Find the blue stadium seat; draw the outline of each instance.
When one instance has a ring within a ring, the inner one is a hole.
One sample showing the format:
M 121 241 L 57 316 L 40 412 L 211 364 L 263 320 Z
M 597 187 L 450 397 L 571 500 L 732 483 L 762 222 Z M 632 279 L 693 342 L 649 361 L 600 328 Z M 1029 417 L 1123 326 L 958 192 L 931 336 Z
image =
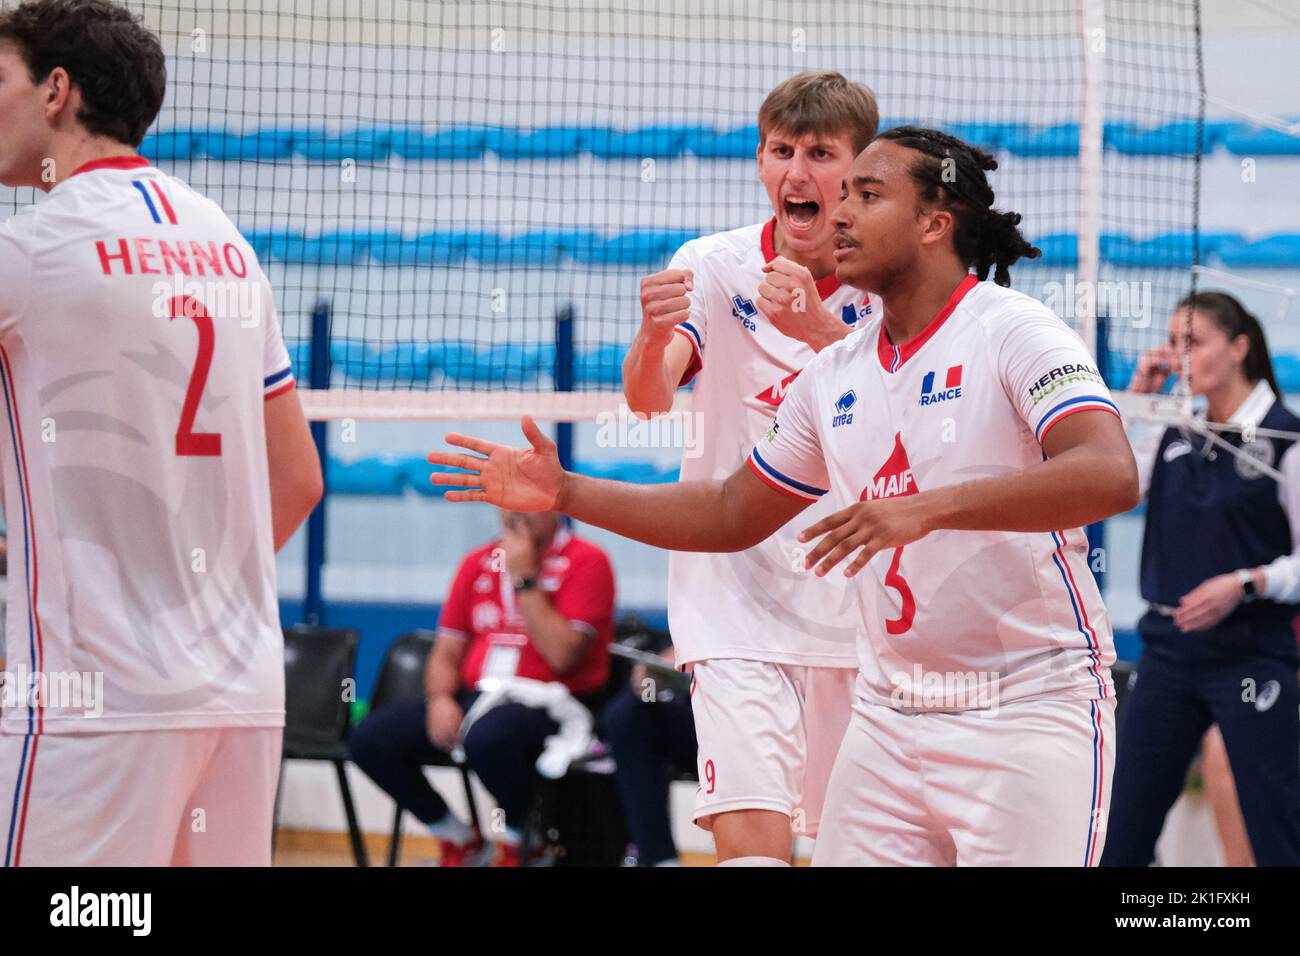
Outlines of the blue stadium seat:
M 294 138 L 305 131 L 282 128 L 272 128 L 243 135 L 235 134 L 225 130 L 210 130 L 202 134 L 195 132 L 195 152 L 217 160 L 231 162 L 262 162 L 283 160 L 292 155 Z
M 407 474 L 408 458 L 389 455 L 377 455 L 349 461 L 344 461 L 333 457 L 329 458 L 327 465 L 327 483 L 331 494 L 401 496 L 408 482 Z
M 704 127 L 695 128 L 686 134 L 683 143 L 684 147 L 697 157 L 716 159 L 751 159 L 755 157 L 759 139 L 759 131 L 757 126 L 746 126 L 724 133 L 719 133 L 715 130 Z
M 1279 385 L 1284 392 L 1292 394 L 1300 393 L 1300 356 L 1293 353 L 1278 353 L 1273 356 L 1274 371 Z
M 575 356 L 574 369 L 575 381 L 582 384 L 619 387 L 622 383 L 622 363 L 627 351 L 626 346 L 606 344 L 584 351 Z
M 1106 359 L 1101 370 L 1104 379 L 1108 387 L 1114 390 L 1125 390 L 1131 380 L 1137 364 L 1137 357 L 1127 355 L 1112 349 L 1106 352 Z
M 472 344 L 461 342 L 448 342 L 431 348 L 431 362 L 448 378 L 463 383 L 487 381 L 491 379 L 491 370 L 482 351 Z
M 1277 130 L 1252 128 L 1244 124 L 1223 136 L 1222 143 L 1232 154 L 1248 156 L 1300 155 L 1300 135 L 1285 133 Z
M 383 265 L 400 267 L 446 265 L 458 264 L 464 261 L 467 245 L 471 237 L 480 237 L 482 233 L 454 232 L 432 232 L 409 238 L 403 237 L 371 243 L 370 255 Z
M 1113 265 L 1132 267 L 1165 268 L 1186 268 L 1192 261 L 1194 236 L 1190 233 L 1165 233 L 1146 239 L 1135 239 L 1126 235 L 1103 234 L 1100 240 L 1101 259 Z M 1200 261 L 1204 262 L 1225 242 L 1241 238 L 1237 233 L 1207 232 L 1200 235 Z
M 1300 268 L 1300 233 L 1274 235 L 1251 241 L 1240 238 L 1223 241 L 1217 250 L 1219 257 L 1225 265 L 1231 268 Z
M 145 137 L 140 147 L 140 154 L 154 162 L 165 162 L 187 161 L 191 158 L 194 147 L 194 137 L 191 131 L 186 129 L 174 129 L 152 132 Z
M 311 359 L 312 349 L 310 340 L 286 340 L 286 348 L 289 354 L 294 377 L 300 388 L 309 386 L 312 363 Z
M 450 467 L 429 464 L 423 456 L 413 456 L 406 459 L 403 470 L 405 474 L 407 487 L 424 496 L 441 498 L 447 489 L 442 486 L 434 485 L 430 480 L 430 475 L 434 472 L 453 472 L 459 470 Z
M 1041 250 L 1042 256 L 1036 260 L 1030 260 L 1042 265 L 1057 266 L 1071 266 L 1077 264 L 1077 236 L 1073 233 L 1054 233 L 1032 239 L 1033 244 Z
M 450 128 L 429 134 L 417 135 L 409 131 L 395 132 L 391 139 L 393 151 L 404 158 L 418 160 L 463 160 L 480 158 L 486 150 L 489 133 L 494 136 L 502 133 L 502 128 L 493 126 L 466 126 Z
M 714 132 L 711 127 L 670 125 L 645 126 L 632 132 L 594 126 L 581 134 L 581 145 L 583 149 L 603 159 L 623 159 L 668 158 L 681 155 L 685 148 L 688 137 L 696 137 Z
M 533 268 L 556 266 L 561 262 L 567 233 L 555 231 L 538 231 L 511 237 L 485 233 L 467 243 L 467 252 L 470 257 L 486 266 Z
M 1197 145 L 1197 123 L 1193 120 L 1182 120 L 1151 127 L 1143 127 L 1136 124 L 1122 123 L 1107 123 L 1105 130 L 1105 146 L 1121 153 L 1135 155 L 1194 155 Z M 1239 126 L 1235 121 L 1208 121 L 1204 122 L 1202 148 L 1205 153 L 1210 153 L 1222 143 L 1224 137 Z
M 513 343 L 482 346 L 471 342 L 451 341 L 429 344 L 429 365 L 457 382 L 515 388 L 538 385 L 538 377 L 552 375 L 555 359 L 555 347 L 551 344 L 525 344 Z
M 369 377 L 373 377 L 379 366 L 379 347 L 363 339 L 335 339 L 330 342 L 330 357 L 333 370 L 340 371 L 348 378 L 355 380 L 365 380 Z
M 988 151 L 1001 149 L 1009 130 L 1016 129 L 1019 124 L 1007 123 L 965 123 L 951 125 L 948 130 L 953 135 L 965 141 Z
M 393 132 L 391 128 L 374 127 L 338 132 L 315 129 L 294 138 L 293 151 L 309 160 L 319 162 L 338 162 L 349 159 L 359 162 L 377 162 L 386 159 L 391 151 L 390 143 Z
M 243 234 L 263 263 L 273 260 L 284 261 L 301 261 L 302 250 L 305 242 L 304 236 L 300 232 L 279 230 L 254 230 Z
M 1033 157 L 1056 157 L 1077 156 L 1079 149 L 1079 130 L 1077 124 L 1060 124 L 1042 127 L 1025 124 L 1008 124 L 1002 132 L 999 145 L 1017 155 Z
M 487 149 L 504 159 L 544 159 L 576 156 L 581 149 L 581 137 L 590 127 L 562 126 L 528 130 L 502 129 L 488 133 L 485 144 Z
M 380 349 L 377 356 L 377 367 L 371 378 L 378 381 L 396 384 L 410 384 L 426 382 L 432 369 L 432 359 L 430 343 L 415 341 L 413 342 L 401 342 Z
M 401 241 L 401 237 L 393 233 L 371 232 L 327 232 L 306 240 L 301 247 L 301 262 L 314 265 L 338 266 L 359 264 L 365 260 L 373 243 L 385 248 L 391 243 Z
M 676 230 L 650 230 L 629 232 L 608 239 L 602 244 L 587 251 L 591 258 L 580 260 L 599 264 L 635 266 L 645 268 L 661 267 L 682 244 L 697 236 L 697 232 Z

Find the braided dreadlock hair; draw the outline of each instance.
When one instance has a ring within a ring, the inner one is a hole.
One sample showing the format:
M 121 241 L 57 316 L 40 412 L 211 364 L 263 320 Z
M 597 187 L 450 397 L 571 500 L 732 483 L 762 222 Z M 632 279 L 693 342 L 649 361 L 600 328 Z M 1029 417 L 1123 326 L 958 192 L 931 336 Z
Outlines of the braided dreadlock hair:
M 1026 240 L 1019 230 L 1020 214 L 993 209 L 994 193 L 984 173 L 997 169 L 999 163 L 990 155 L 942 131 L 910 126 L 899 126 L 880 133 L 876 139 L 892 141 L 921 154 L 921 158 L 910 164 L 909 172 L 924 201 L 940 203 L 954 215 L 954 245 L 957 253 L 968 266 L 974 268 L 979 279 L 986 279 L 992 267 L 995 282 L 1003 287 L 1010 284 L 1009 267 L 1021 258 L 1035 259 L 1041 256 L 1041 251 Z

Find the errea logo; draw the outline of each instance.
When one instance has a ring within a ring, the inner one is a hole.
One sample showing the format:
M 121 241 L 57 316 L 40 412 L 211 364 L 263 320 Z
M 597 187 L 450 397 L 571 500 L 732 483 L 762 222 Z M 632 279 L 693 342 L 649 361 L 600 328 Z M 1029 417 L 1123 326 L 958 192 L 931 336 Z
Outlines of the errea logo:
M 853 415 L 851 411 L 857 401 L 856 393 L 851 389 L 845 392 L 835 401 L 834 406 L 835 413 L 832 418 L 832 427 L 837 428 L 843 425 L 851 424 L 853 420 Z
M 946 401 L 955 400 L 961 397 L 962 391 L 962 374 L 963 366 L 959 364 L 947 369 L 943 388 L 936 390 L 935 386 L 936 372 L 927 372 L 923 379 L 920 398 L 918 404 L 922 407 Z
M 733 307 L 732 312 L 734 317 L 741 321 L 745 328 L 751 332 L 756 332 L 756 324 L 753 320 L 758 313 L 756 308 L 751 300 L 744 298 L 738 294 L 734 294 L 731 299 Z
M 842 307 L 841 314 L 842 321 L 847 325 L 855 325 L 859 320 L 864 319 L 871 315 L 873 309 L 869 301 L 858 307 L 851 303 L 847 303 Z

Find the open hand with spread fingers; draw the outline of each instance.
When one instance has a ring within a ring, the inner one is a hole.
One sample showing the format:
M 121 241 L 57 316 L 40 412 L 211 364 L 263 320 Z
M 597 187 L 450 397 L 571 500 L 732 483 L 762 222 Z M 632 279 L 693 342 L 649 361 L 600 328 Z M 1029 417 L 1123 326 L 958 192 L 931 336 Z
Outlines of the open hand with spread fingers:
M 522 418 L 522 431 L 532 447 L 518 448 L 498 444 L 475 437 L 453 433 L 446 436 L 446 442 L 479 454 L 451 452 L 432 452 L 427 456 L 428 463 L 463 469 L 463 473 L 433 472 L 430 477 L 432 484 L 470 489 L 445 493 L 446 500 L 456 502 L 487 502 L 510 511 L 523 512 L 539 512 L 557 509 L 567 476 L 560 464 L 555 443 L 543 434 L 530 416 Z
M 861 551 L 844 572 L 846 577 L 855 576 L 877 552 L 903 546 L 920 539 L 931 531 L 925 505 L 920 495 L 858 502 L 832 514 L 804 530 L 799 536 L 800 542 L 808 542 L 821 535 L 821 539 L 805 558 L 805 569 L 816 567 L 816 575 L 821 577 L 855 551 Z

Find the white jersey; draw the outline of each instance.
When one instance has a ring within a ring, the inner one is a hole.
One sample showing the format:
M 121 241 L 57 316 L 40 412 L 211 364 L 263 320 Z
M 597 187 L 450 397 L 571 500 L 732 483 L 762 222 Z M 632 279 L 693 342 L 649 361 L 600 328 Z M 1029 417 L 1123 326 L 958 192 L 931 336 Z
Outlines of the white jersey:
M 926 329 L 900 348 L 891 344 L 880 316 L 855 335 L 823 351 L 796 381 L 768 433 L 754 448 L 749 464 L 772 485 L 798 497 L 829 499 L 836 510 L 861 500 L 905 495 L 1023 470 L 1043 461 L 1042 441 L 1056 423 L 1079 410 L 1117 411 L 1084 343 L 1061 320 L 1033 298 L 969 276 Z M 938 531 L 901 548 L 879 552 L 854 579 L 862 610 L 861 689 L 869 701 L 909 709 L 964 709 L 1033 698 L 1098 699 L 1111 696 L 1109 666 L 1115 658 L 1108 616 L 1089 568 L 1086 534 L 1080 527 L 1040 533 Z M 842 576 L 847 559 L 827 576 Z
M 753 444 L 769 426 L 791 384 L 816 354 L 809 346 L 777 331 L 754 306 L 764 264 L 774 258 L 774 220 L 689 241 L 676 253 L 669 267 L 694 271 L 689 320 L 676 328 L 694 346 L 693 362 L 682 383 L 701 371 L 692 395 L 692 412 L 699 422 L 700 441 L 682 457 L 681 480 L 724 479 L 742 465 Z M 798 532 L 826 511 L 816 507 L 754 547 L 735 554 L 671 553 L 668 598 L 669 624 L 679 665 L 704 659 L 736 658 L 807 666 L 854 667 L 857 619 L 852 592 L 840 581 L 821 579 L 803 570 Z M 878 301 L 853 288 L 841 286 L 832 274 L 817 283 L 823 306 L 854 328 L 880 307 Z
M 0 226 L 0 367 L 5 415 L 0 433 L 9 557 L 8 672 L 0 729 L 8 733 L 63 733 L 283 724 L 283 669 L 265 442 L 263 399 L 294 387 L 267 281 L 251 248 L 217 205 L 136 156 L 92 162 L 53 188 L 45 199 Z

